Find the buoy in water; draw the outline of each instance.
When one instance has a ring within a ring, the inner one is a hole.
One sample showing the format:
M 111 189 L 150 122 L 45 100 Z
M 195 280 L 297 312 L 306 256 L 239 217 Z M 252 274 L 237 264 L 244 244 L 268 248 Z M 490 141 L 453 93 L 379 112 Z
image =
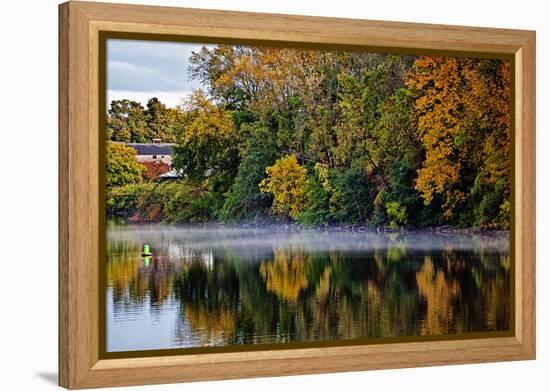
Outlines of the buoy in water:
M 150 248 L 149 244 L 144 244 L 143 249 L 143 251 L 142 256 L 144 257 L 151 256 L 152 254 L 150 250 Z

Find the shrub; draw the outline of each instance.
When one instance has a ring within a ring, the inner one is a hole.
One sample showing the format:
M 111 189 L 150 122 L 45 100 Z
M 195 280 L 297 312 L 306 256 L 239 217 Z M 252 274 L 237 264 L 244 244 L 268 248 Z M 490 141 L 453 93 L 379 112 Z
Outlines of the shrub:
M 406 207 L 402 206 L 397 202 L 388 202 L 386 205 L 386 211 L 389 217 L 390 221 L 390 228 L 396 229 L 403 225 L 407 222 L 407 216 Z
M 110 215 L 123 214 L 135 221 L 160 221 L 176 223 L 193 223 L 210 221 L 216 218 L 222 203 L 222 199 L 220 195 L 206 190 L 198 186 L 183 182 L 179 181 L 176 182 L 146 183 L 124 186 L 111 189 L 107 194 L 107 210 Z
M 111 142 L 107 142 L 106 151 L 106 155 L 105 180 L 107 189 L 117 186 L 122 186 L 130 184 L 140 183 L 145 170 L 143 166 L 136 161 L 136 154 L 134 149 L 121 144 Z

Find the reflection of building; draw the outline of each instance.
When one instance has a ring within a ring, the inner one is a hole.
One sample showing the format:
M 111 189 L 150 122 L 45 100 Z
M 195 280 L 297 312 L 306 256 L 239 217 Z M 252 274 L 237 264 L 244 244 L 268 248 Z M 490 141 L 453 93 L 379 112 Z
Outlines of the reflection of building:
M 168 245 L 168 254 L 170 259 L 178 259 L 186 263 L 196 262 L 200 263 L 208 270 L 212 270 L 214 263 L 214 256 L 212 250 L 205 250 L 189 248 L 182 248 L 177 245 Z
M 213 264 L 214 259 L 213 252 L 209 250 L 210 251 L 202 251 L 200 256 L 202 261 L 204 265 L 205 264 L 208 270 L 212 270 L 214 262 Z

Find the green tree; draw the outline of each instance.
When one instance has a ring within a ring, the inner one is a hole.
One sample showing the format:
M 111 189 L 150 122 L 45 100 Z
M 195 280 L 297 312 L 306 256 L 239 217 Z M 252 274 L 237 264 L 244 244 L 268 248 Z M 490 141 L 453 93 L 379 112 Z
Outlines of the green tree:
M 246 146 L 242 160 L 239 166 L 237 174 L 225 201 L 222 214 L 225 219 L 234 220 L 253 219 L 264 214 L 269 208 L 272 202 L 273 198 L 270 193 L 261 192 L 259 186 L 260 182 L 266 177 L 266 172 L 265 168 L 272 165 L 276 161 L 278 154 L 278 150 L 273 136 L 268 129 L 259 125 L 256 125 L 245 131 L 250 134 Z
M 334 180 L 336 188 L 330 200 L 331 206 L 331 213 L 336 221 L 344 223 L 363 224 L 367 222 L 370 218 L 374 208 L 374 189 L 364 169 L 354 167 L 342 173 L 337 173 Z
M 305 210 L 298 215 L 298 221 L 305 226 L 317 226 L 326 224 L 331 220 L 330 209 L 330 200 L 333 190 L 329 179 L 328 166 L 317 163 L 314 168 L 313 172 L 308 178 L 305 188 L 306 202 Z
M 123 186 L 128 184 L 141 183 L 144 171 L 144 167 L 136 161 L 136 154 L 134 149 L 117 143 L 107 142 L 106 151 L 106 165 L 105 170 L 106 174 L 105 179 L 107 188 L 111 188 L 117 186 Z
M 383 185 L 388 186 L 395 172 L 395 165 L 403 165 L 414 170 L 418 169 L 421 151 L 420 142 L 417 136 L 415 119 L 411 117 L 412 99 L 411 94 L 407 88 L 399 88 L 393 94 L 389 96 L 379 105 L 378 110 L 380 116 L 373 128 L 372 133 L 373 138 L 369 146 L 369 153 L 373 163 L 377 168 L 376 173 L 381 179 Z M 406 186 L 410 186 L 409 182 Z
M 146 118 L 144 108 L 137 102 L 125 99 L 121 100 L 115 100 L 111 102 L 111 106 L 108 111 L 107 122 L 108 140 L 124 142 L 135 142 L 142 143 L 148 141 L 148 131 Z
M 167 108 L 166 105 L 159 101 L 158 98 L 154 97 L 149 100 L 147 104 L 146 117 L 149 142 L 154 138 L 161 139 L 162 142 L 173 143 L 177 142 L 183 127 L 182 120 L 183 113 L 177 109 Z
M 351 67 L 338 75 L 341 91 L 339 97 L 339 104 L 341 111 L 341 116 L 336 128 L 336 135 L 338 142 L 334 152 L 338 164 L 347 168 L 351 167 L 352 162 L 358 159 L 366 159 L 370 169 L 383 172 L 373 155 L 377 147 L 378 139 L 375 129 L 380 119 L 387 100 L 400 88 L 405 87 L 403 78 L 410 66 L 410 60 L 408 56 L 365 54 L 351 60 Z
M 168 108 L 161 102 L 157 98 L 153 97 L 147 102 L 147 109 L 137 102 L 125 99 L 112 101 L 107 117 L 107 139 L 120 142 L 147 143 L 156 138 L 160 139 L 164 142 L 176 142 L 178 137 L 182 131 L 182 117 L 183 113 L 178 109 Z

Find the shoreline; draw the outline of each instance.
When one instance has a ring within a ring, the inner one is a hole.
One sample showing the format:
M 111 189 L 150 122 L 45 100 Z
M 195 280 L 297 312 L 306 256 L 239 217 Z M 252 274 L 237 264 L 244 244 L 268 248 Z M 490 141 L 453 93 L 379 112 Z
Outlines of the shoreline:
M 340 224 L 331 224 L 319 226 L 304 226 L 294 223 L 263 222 L 265 223 L 231 223 L 215 222 L 193 223 L 174 223 L 147 221 L 134 221 L 124 218 L 118 218 L 115 216 L 107 216 L 107 222 L 121 220 L 125 224 L 134 226 L 159 225 L 169 227 L 215 229 L 221 229 L 225 228 L 234 229 L 269 229 L 281 231 L 296 232 L 305 232 L 309 231 L 322 232 L 352 232 L 401 234 L 414 233 L 432 233 L 442 235 L 465 234 L 479 234 L 499 236 L 510 236 L 510 230 L 478 227 L 473 227 L 465 228 L 448 225 L 425 227 L 415 227 L 411 226 L 394 229 L 387 227 L 379 226 Z

